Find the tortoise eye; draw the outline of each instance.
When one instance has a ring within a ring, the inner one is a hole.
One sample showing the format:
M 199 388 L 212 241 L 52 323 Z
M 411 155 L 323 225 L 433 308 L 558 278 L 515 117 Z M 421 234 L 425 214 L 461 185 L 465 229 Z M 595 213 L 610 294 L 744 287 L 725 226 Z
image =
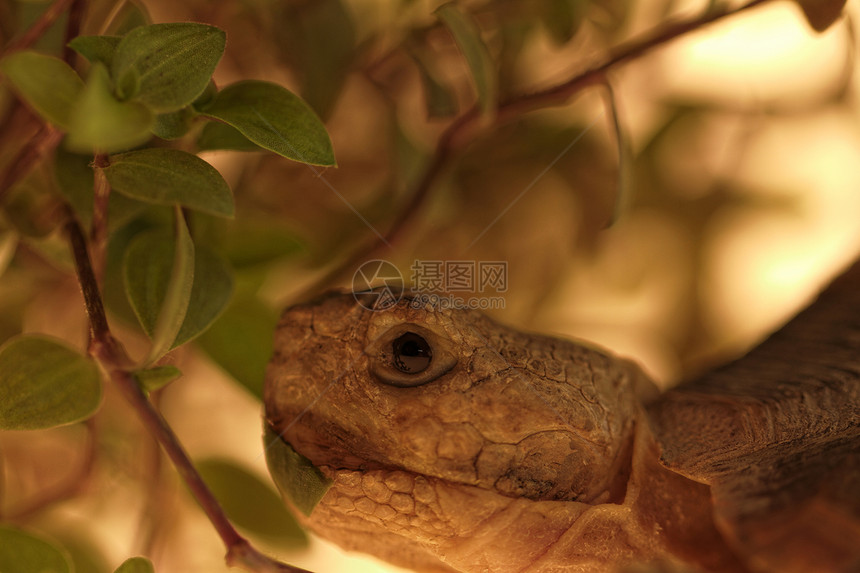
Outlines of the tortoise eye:
M 449 340 L 428 329 L 416 324 L 402 323 L 389 329 L 370 345 L 366 351 L 370 359 L 370 372 L 379 381 L 385 384 L 400 387 L 414 387 L 433 381 L 449 371 L 456 365 L 457 359 L 454 354 L 452 344 Z
M 392 344 L 393 365 L 402 372 L 408 374 L 416 374 L 424 371 L 429 367 L 432 361 L 433 357 L 432 349 L 426 340 L 418 334 L 411 332 L 406 332 L 395 339 Z

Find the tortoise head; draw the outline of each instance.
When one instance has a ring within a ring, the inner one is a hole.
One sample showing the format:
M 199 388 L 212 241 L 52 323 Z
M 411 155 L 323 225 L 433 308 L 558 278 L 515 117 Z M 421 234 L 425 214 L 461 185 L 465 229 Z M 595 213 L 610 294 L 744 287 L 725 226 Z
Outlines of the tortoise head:
M 481 501 L 482 509 L 517 500 L 577 502 L 586 506 L 621 499 L 626 488 L 635 420 L 640 411 L 636 395 L 634 370 L 625 363 L 586 346 L 544 336 L 530 335 L 502 326 L 476 311 L 442 308 L 421 299 L 408 296 L 386 309 L 373 310 L 368 300 L 338 293 L 286 310 L 279 325 L 265 389 L 266 419 L 271 428 L 334 480 L 334 485 L 312 517 L 311 525 L 330 537 L 350 536 L 361 530 L 414 538 L 434 534 L 450 535 L 466 526 L 456 521 L 471 510 L 467 507 L 444 507 L 439 498 L 449 495 L 448 505 Z

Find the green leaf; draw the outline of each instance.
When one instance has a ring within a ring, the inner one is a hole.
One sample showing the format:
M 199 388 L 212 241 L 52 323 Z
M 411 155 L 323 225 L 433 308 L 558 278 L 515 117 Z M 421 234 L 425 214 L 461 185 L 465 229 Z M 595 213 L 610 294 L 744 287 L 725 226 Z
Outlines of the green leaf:
M 200 150 L 223 150 L 246 151 L 264 151 L 261 147 L 252 142 L 235 128 L 229 125 L 215 121 L 211 121 L 206 123 L 197 141 L 197 145 Z
M 101 387 L 99 370 L 95 363 L 60 341 L 49 337 L 34 335 L 21 335 L 8 340 L 0 349 L 0 429 L 15 430 L 44 429 L 75 422 L 88 418 L 97 410 L 101 400 Z
M 175 225 L 173 263 L 169 280 L 166 286 L 164 298 L 160 307 L 152 336 L 153 345 L 147 363 L 156 360 L 173 347 L 188 311 L 194 279 L 195 261 L 195 247 L 186 224 L 181 208 L 177 206 L 175 210 Z
M 70 561 L 65 551 L 46 540 L 29 533 L 4 525 L 0 525 L 0 572 L 5 573 L 71 573 Z
M 114 96 L 107 70 L 102 64 L 95 64 L 92 68 L 86 85 L 71 113 L 69 121 L 69 132 L 65 144 L 70 150 L 83 152 L 88 151 L 111 152 L 129 148 L 145 142 L 151 137 L 150 132 L 154 119 L 152 113 L 144 106 L 135 102 L 120 102 Z
M 587 5 L 587 0 L 543 0 L 539 14 L 543 25 L 556 45 L 563 45 L 570 41 L 579 29 L 585 17 Z
M 194 283 L 192 289 L 190 307 L 173 346 L 178 346 L 194 339 L 209 328 L 225 310 L 233 295 L 233 279 L 231 270 L 221 257 L 201 246 L 196 252 L 194 275 Z
M 154 569 L 152 563 L 147 559 L 143 557 L 134 557 L 126 560 L 118 567 L 114 573 L 154 573 Z
M 306 245 L 297 236 L 294 232 L 285 227 L 282 220 L 255 217 L 244 220 L 240 218 L 230 221 L 224 221 L 220 229 L 220 237 L 223 241 L 218 248 L 218 252 L 225 256 L 234 268 L 247 268 L 266 264 L 276 259 L 289 256 L 294 256 L 306 250 Z
M 267 540 L 294 546 L 303 546 L 307 544 L 307 536 L 295 519 L 285 507 L 277 492 L 256 476 L 228 460 L 213 458 L 198 461 L 195 465 L 206 483 L 220 503 L 227 516 L 233 523 L 249 532 Z
M 196 112 L 188 106 L 177 111 L 163 114 L 156 116 L 155 122 L 152 131 L 155 135 L 163 139 L 168 140 L 178 139 L 183 136 L 190 130 L 193 120 L 196 116 Z
M 273 3 L 276 19 L 283 27 L 280 33 L 275 36 L 275 41 L 281 55 L 297 73 L 300 85 L 299 94 L 323 118 L 329 117 L 342 91 L 350 67 L 357 52 L 355 48 L 356 34 L 351 16 L 341 0 L 317 0 L 306 4 L 285 2 Z
M 454 94 L 450 88 L 442 84 L 431 71 L 424 60 L 415 52 L 409 52 L 412 58 L 420 75 L 424 92 L 428 117 L 432 119 L 450 117 L 456 114 L 458 110 L 458 103 Z
M 182 375 L 181 371 L 173 365 L 164 365 L 160 366 L 134 371 L 133 376 L 139 385 L 147 392 L 153 392 L 165 386 Z
M 61 547 L 69 557 L 71 569 L 75 573 L 109 573 L 113 568 L 108 566 L 105 558 L 102 554 L 99 545 L 95 539 L 94 531 L 88 526 L 92 525 L 85 515 L 68 519 L 58 520 L 52 517 L 48 511 L 33 521 L 33 526 L 46 535 L 54 542 Z
M 795 0 L 803 12 L 809 24 L 813 30 L 820 33 L 826 30 L 836 22 L 842 14 L 847 0 Z
M 332 485 L 332 480 L 326 477 L 306 458 L 297 452 L 272 429 L 267 423 L 265 427 L 264 444 L 267 464 L 272 477 L 284 499 L 308 516 Z
M 498 96 L 498 77 L 495 66 L 478 27 L 468 14 L 464 13 L 455 3 L 450 2 L 437 8 L 435 13 L 450 31 L 468 64 L 478 95 L 478 101 L 484 114 L 491 113 L 496 107 L 496 100 Z
M 152 340 L 152 348 L 144 363 L 148 364 L 160 357 L 172 348 L 185 318 L 189 305 L 194 277 L 195 250 L 181 211 L 176 207 L 175 228 L 172 240 L 159 231 L 140 235 L 130 246 L 124 260 L 123 270 L 126 293 L 142 327 Z
M 498 79 L 496 70 L 488 49 L 481 36 L 480 31 L 475 22 L 454 3 L 450 2 L 439 7 L 435 13 L 451 32 L 470 69 L 476 88 L 479 103 L 483 114 L 491 113 L 497 105 Z
M 257 145 L 293 160 L 314 165 L 335 165 L 335 160 L 330 140 L 323 124 L 310 107 L 293 93 L 279 85 L 262 81 L 250 80 L 236 83 L 225 88 L 214 97 L 212 101 L 200 109 L 201 113 L 224 122 L 232 126 Z
M 122 39 L 120 36 L 113 36 L 102 35 L 98 36 L 79 36 L 71 40 L 68 45 L 91 63 L 100 63 L 109 68 L 111 67 L 115 51 Z
M 18 51 L 0 60 L 0 69 L 17 93 L 41 116 L 52 123 L 64 129 L 68 129 L 71 112 L 74 105 L 84 88 L 84 83 L 75 71 L 62 60 L 30 51 Z
M 92 218 L 94 194 L 94 172 L 91 165 L 92 155 L 75 154 L 59 147 L 55 150 L 53 171 L 58 189 L 72 206 L 85 228 L 90 226 Z M 111 193 L 109 198 L 108 219 L 109 230 L 112 231 L 119 228 L 140 214 L 149 205 L 134 200 L 119 193 Z
M 106 31 L 111 34 L 122 37 L 131 31 L 139 27 L 152 24 L 152 19 L 145 5 L 137 0 L 125 0 L 116 12 Z M 100 3 L 93 3 L 88 7 L 91 12 L 90 17 L 97 21 L 94 12 L 101 7 Z M 117 6 L 109 4 L 105 6 L 111 10 L 105 12 L 103 17 L 105 21 Z
M 192 103 L 205 89 L 224 51 L 226 37 L 223 31 L 213 26 L 194 23 L 167 23 L 139 27 L 128 33 L 119 44 L 113 57 L 112 76 L 117 82 L 120 97 L 124 99 L 133 98 L 160 113 L 174 111 Z
M 273 352 L 273 333 L 278 321 L 277 313 L 254 297 L 244 296 L 235 299 L 217 321 L 198 338 L 197 342 L 212 359 L 258 399 L 263 400 L 263 386 L 267 364 Z
M 217 170 L 199 157 L 179 150 L 151 148 L 110 156 L 110 165 L 103 170 L 113 189 L 137 200 L 158 204 L 179 204 L 189 208 L 221 216 L 232 216 L 234 211 L 232 192 L 226 182 Z
M 123 272 L 125 287 L 130 302 L 144 331 L 154 339 L 160 310 L 166 307 L 165 300 L 175 264 L 174 239 L 159 229 L 142 234 L 133 241 L 126 252 L 123 263 Z M 204 332 L 224 311 L 232 295 L 233 284 L 231 272 L 222 259 L 204 247 L 198 247 L 194 250 L 192 280 L 189 300 L 179 329 L 163 351 L 184 344 Z

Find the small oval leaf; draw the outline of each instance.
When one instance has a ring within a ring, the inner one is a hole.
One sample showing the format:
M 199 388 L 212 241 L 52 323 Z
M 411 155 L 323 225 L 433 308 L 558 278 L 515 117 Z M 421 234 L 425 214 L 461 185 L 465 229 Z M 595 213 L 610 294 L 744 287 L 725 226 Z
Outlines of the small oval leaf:
M 156 360 L 173 347 L 188 311 L 194 279 L 195 261 L 195 248 L 180 207 L 176 206 L 175 211 L 174 248 L 172 267 L 163 302 L 159 310 L 155 328 L 152 338 L 153 345 L 148 362 Z
M 110 69 L 115 51 L 122 39 L 120 36 L 115 36 L 101 35 L 99 36 L 79 36 L 71 40 L 68 45 L 91 63 L 101 63 Z
M 276 492 L 259 478 L 229 460 L 210 458 L 198 461 L 195 465 L 206 483 L 220 503 L 228 518 L 238 526 L 256 535 L 277 543 L 293 546 L 303 546 L 307 544 L 307 536 L 295 519 L 286 508 Z
M 428 118 L 432 119 L 449 117 L 455 115 L 458 110 L 458 104 L 455 96 L 452 90 L 440 82 L 418 53 L 413 51 L 410 54 L 420 75 L 424 92 Z
M 31 51 L 18 51 L 0 60 L 0 70 L 7 78 L 17 93 L 41 116 L 52 123 L 64 129 L 68 128 L 72 109 L 84 88 L 84 83 L 75 71 L 62 60 Z
M 143 557 L 134 557 L 126 560 L 116 569 L 115 573 L 154 573 L 154 569 L 152 563 L 147 559 Z
M 253 151 L 265 151 L 261 147 L 252 142 L 235 128 L 229 125 L 215 121 L 211 121 L 206 123 L 197 141 L 197 146 L 201 151 L 214 150 Z
M 103 169 L 112 189 L 132 198 L 155 204 L 179 204 L 189 208 L 221 216 L 232 216 L 234 211 L 232 192 L 218 171 L 207 162 L 192 154 L 172 149 L 150 148 L 111 156 L 109 166 Z
M 214 361 L 259 400 L 263 400 L 263 384 L 267 365 L 273 351 L 272 333 L 277 325 L 278 317 L 277 313 L 254 297 L 246 296 L 236 298 L 214 324 L 198 338 L 198 343 L 209 356 Z
M 144 331 L 151 338 L 155 331 L 159 313 L 165 297 L 173 266 L 174 254 L 174 239 L 162 231 L 151 231 L 140 235 L 133 240 L 126 251 L 123 261 L 123 278 L 128 299 Z
M 88 81 L 77 103 L 72 110 L 69 122 L 69 132 L 65 144 L 68 149 L 81 152 L 87 151 L 112 152 L 130 148 L 145 142 L 151 137 L 150 130 L 154 122 L 153 114 L 144 106 L 135 102 L 120 102 L 114 97 L 107 69 L 101 64 L 97 64 L 92 67 Z
M 172 348 L 187 313 L 194 277 L 195 249 L 181 212 L 177 206 L 173 238 L 160 231 L 141 234 L 128 248 L 123 263 L 123 271 L 126 293 L 142 327 L 152 340 L 152 347 L 145 363 L 149 364 L 160 357 Z
M 217 27 L 195 23 L 166 23 L 139 27 L 128 33 L 119 44 L 113 57 L 112 76 L 124 92 L 118 95 L 127 98 L 133 98 L 160 113 L 174 111 L 192 103 L 205 89 L 223 53 L 226 39 L 225 33 Z M 132 86 L 136 88 L 132 90 L 126 86 Z
M 321 473 L 308 459 L 297 452 L 285 441 L 266 422 L 265 426 L 264 443 L 266 459 L 270 474 L 285 500 L 292 504 L 296 509 L 309 516 L 314 508 L 332 485 L 332 481 Z
M 101 401 L 101 387 L 99 369 L 95 363 L 57 339 L 35 335 L 21 335 L 8 340 L 0 349 L 0 429 L 15 430 L 45 429 L 86 419 L 96 411 Z
M 356 33 L 353 18 L 342 0 L 317 0 L 307 4 L 288 2 L 272 3 L 273 15 L 282 27 L 274 39 L 274 46 L 295 71 L 300 84 L 299 94 L 322 118 L 329 118 L 341 94 L 353 61 L 358 52 L 355 47 Z
M 435 13 L 446 26 L 453 36 L 470 69 L 477 93 L 480 106 L 483 113 L 487 114 L 493 112 L 497 104 L 498 80 L 497 73 L 488 49 L 482 38 L 478 27 L 468 14 L 463 12 L 456 3 L 450 2 L 439 7 Z
M 184 321 L 173 345 L 178 346 L 192 340 L 208 329 L 224 311 L 233 295 L 233 277 L 230 269 L 223 259 L 208 249 L 202 247 L 197 249 L 195 258 L 194 281 L 192 288 L 189 308 Z
M 123 263 L 123 273 L 126 291 L 130 302 L 144 331 L 154 339 L 159 311 L 163 307 L 174 265 L 174 240 L 163 231 L 151 231 L 136 238 L 128 248 Z M 222 314 L 232 295 L 233 283 L 231 271 L 221 258 L 204 247 L 197 247 L 194 251 L 193 280 L 188 304 L 182 324 L 167 349 L 186 343 L 201 334 Z
M 157 115 L 151 132 L 162 139 L 169 140 L 178 139 L 186 134 L 190 129 L 194 118 L 196 114 L 189 106 L 173 112 Z
M 0 570 L 4 573 L 71 573 L 70 561 L 66 552 L 46 540 L 29 533 L 4 525 L 0 525 Z
M 311 108 L 297 96 L 282 86 L 268 82 L 249 80 L 236 83 L 226 87 L 207 104 L 200 109 L 201 113 L 224 122 L 235 128 L 251 141 L 261 147 L 293 160 L 314 165 L 334 165 L 335 161 L 330 139 L 324 125 Z
M 138 370 L 132 373 L 133 376 L 141 388 L 147 392 L 153 392 L 165 386 L 182 375 L 181 371 L 173 365 L 165 365 L 160 366 Z

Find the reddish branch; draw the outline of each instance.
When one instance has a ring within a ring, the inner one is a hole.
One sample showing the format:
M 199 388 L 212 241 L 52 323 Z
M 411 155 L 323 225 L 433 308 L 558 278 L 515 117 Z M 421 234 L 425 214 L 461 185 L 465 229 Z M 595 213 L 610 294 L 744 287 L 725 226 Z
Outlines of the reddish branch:
M 37 134 L 20 149 L 10 163 L 6 172 L 0 180 L 0 203 L 4 199 L 14 185 L 27 174 L 46 153 L 58 146 L 63 134 L 45 122 Z M 57 0 L 42 13 L 42 14 L 21 37 L 9 43 L 4 50 L 2 57 L 12 52 L 28 48 L 39 39 L 68 7 L 69 14 L 64 35 L 67 44 L 73 38 L 79 35 L 84 8 L 85 0 Z M 66 46 L 63 54 L 65 62 L 71 65 L 75 52 Z
M 546 89 L 519 96 L 500 103 L 491 126 L 496 126 L 533 110 L 562 105 L 587 87 L 605 83 L 607 73 L 612 69 L 648 54 L 653 50 L 683 35 L 722 19 L 754 8 L 771 0 L 753 0 L 733 10 L 708 12 L 699 18 L 667 25 L 646 37 L 625 43 L 613 49 L 605 61 L 559 84 Z M 383 237 L 367 243 L 346 260 L 300 294 L 299 299 L 315 294 L 323 287 L 340 278 L 359 265 L 363 261 L 376 255 L 384 245 L 393 245 L 401 236 L 422 208 L 436 181 L 447 164 L 456 145 L 464 139 L 467 131 L 476 127 L 483 118 L 477 105 L 465 113 L 448 126 L 437 141 L 435 151 L 410 197 Z
M 72 3 L 82 4 L 82 2 L 75 0 L 56 0 L 53 4 L 47 8 L 28 30 L 17 39 L 9 43 L 3 52 L 3 56 L 14 51 L 26 49 L 33 45 L 36 41 L 44 35 L 47 30 Z M 80 19 L 77 20 L 79 25 Z
M 225 515 L 219 503 L 202 479 L 174 432 L 150 401 L 135 379 L 131 371 L 133 364 L 122 347 L 111 334 L 95 274 L 90 258 L 84 233 L 70 212 L 65 229 L 71 245 L 78 280 L 81 286 L 90 325 L 90 354 L 94 356 L 134 409 L 149 433 L 155 437 L 169 457 L 218 533 L 226 547 L 228 564 L 245 567 L 252 571 L 301 573 L 305 570 L 277 562 L 256 551 L 235 529 Z

